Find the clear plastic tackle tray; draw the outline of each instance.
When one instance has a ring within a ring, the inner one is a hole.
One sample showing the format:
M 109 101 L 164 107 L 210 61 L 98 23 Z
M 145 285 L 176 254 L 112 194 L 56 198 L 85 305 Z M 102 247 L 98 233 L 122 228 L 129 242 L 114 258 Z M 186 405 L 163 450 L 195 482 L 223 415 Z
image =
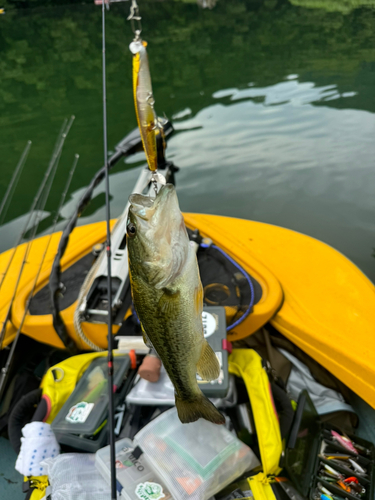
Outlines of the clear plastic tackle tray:
M 73 392 L 63 406 L 57 415 L 51 426 L 58 440 L 60 434 L 92 435 L 98 432 L 107 416 L 108 410 L 108 404 L 107 357 L 99 357 L 93 361 L 82 376 Z M 122 383 L 123 379 L 130 367 L 130 360 L 127 354 L 114 356 L 114 384 L 119 387 Z
M 163 413 L 135 435 L 134 442 L 143 450 L 150 465 L 164 482 L 174 498 L 180 500 L 206 500 L 219 491 L 243 473 L 258 466 L 259 462 L 250 448 L 243 443 L 223 425 L 219 426 L 202 419 L 190 424 L 181 424 L 177 414 L 177 410 L 174 408 Z
M 116 470 L 117 490 L 121 493 L 121 497 L 127 500 L 136 500 L 143 499 L 156 500 L 160 499 L 165 500 L 172 500 L 172 497 L 165 485 L 155 473 L 149 465 L 144 454 L 138 456 L 135 451 L 131 440 L 125 438 L 115 443 L 116 463 Z M 109 485 L 110 483 L 110 450 L 108 446 L 96 452 L 95 461 L 95 466 Z

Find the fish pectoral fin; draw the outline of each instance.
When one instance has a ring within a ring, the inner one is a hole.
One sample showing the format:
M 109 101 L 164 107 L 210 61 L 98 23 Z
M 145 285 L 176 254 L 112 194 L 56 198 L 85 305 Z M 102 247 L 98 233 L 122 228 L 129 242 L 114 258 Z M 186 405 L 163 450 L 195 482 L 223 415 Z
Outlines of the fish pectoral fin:
M 158 306 L 160 312 L 164 315 L 173 315 L 177 314 L 179 306 L 180 290 L 175 291 L 171 291 L 166 288 L 162 290 L 164 292 L 159 301 Z
M 141 327 L 143 338 L 143 342 L 144 340 L 145 345 L 151 349 L 153 349 L 153 347 L 152 343 L 146 333 L 141 323 Z
M 199 375 L 203 380 L 210 381 L 215 380 L 219 377 L 220 373 L 220 365 L 218 360 L 214 352 L 211 347 L 205 339 L 204 341 L 200 357 L 197 366 L 197 371 Z

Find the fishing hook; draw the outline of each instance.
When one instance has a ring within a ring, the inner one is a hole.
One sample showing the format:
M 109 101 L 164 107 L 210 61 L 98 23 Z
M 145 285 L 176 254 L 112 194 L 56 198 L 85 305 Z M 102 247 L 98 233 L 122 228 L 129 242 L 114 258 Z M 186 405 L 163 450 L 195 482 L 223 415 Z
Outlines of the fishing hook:
M 158 173 L 157 170 L 152 173 L 151 182 L 152 182 L 155 194 L 155 198 L 156 197 L 158 193 L 157 180 Z

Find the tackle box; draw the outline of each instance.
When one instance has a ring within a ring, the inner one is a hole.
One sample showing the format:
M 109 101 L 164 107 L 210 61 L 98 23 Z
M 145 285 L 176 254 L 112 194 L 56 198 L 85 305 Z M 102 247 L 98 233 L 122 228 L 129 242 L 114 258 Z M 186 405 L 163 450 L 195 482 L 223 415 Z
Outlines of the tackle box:
M 135 449 L 132 442 L 128 437 L 115 442 L 115 459 L 117 490 L 125 500 L 156 499 L 171 500 L 172 497 L 164 483 L 160 478 L 150 467 L 144 454 L 138 454 L 139 449 Z M 109 485 L 111 478 L 110 461 L 110 447 L 108 446 L 97 451 L 95 457 L 95 466 Z
M 305 389 L 300 395 L 294 420 L 285 451 L 280 465 L 293 483 L 299 493 L 310 500 L 316 500 L 320 498 L 318 491 L 318 483 L 329 491 L 333 497 L 351 500 L 374 500 L 375 452 L 374 444 L 356 436 L 348 436 L 353 442 L 368 450 L 368 453 L 359 454 L 349 451 L 332 438 L 331 431 L 335 431 L 341 435 L 344 433 L 338 428 L 325 423 L 321 423 L 313 403 Z M 367 492 L 359 496 L 346 491 L 334 483 L 318 477 L 324 463 L 346 477 L 355 477 Z M 358 463 L 367 472 L 366 476 L 336 463 L 331 460 L 319 457 L 323 452 L 329 455 L 342 454 L 353 457 Z
M 228 355 L 231 348 L 231 344 L 227 340 L 225 307 L 216 306 L 206 306 L 203 308 L 202 319 L 204 336 L 214 351 L 219 361 L 221 369 L 219 378 L 211 382 L 204 381 L 197 375 L 198 384 L 203 393 L 208 397 L 213 398 L 223 398 L 227 395 L 229 386 L 228 365 Z
M 93 360 L 79 381 L 74 390 L 57 415 L 51 425 L 53 431 L 59 443 L 82 451 L 93 452 L 106 445 L 108 432 L 107 425 L 108 403 L 107 357 L 100 357 Z M 130 357 L 126 354 L 114 356 L 114 385 L 116 389 L 114 401 L 115 405 L 124 400 L 128 387 L 124 382 L 131 365 Z
M 216 425 L 203 419 L 187 424 L 181 424 L 175 407 L 163 413 L 149 423 L 134 436 L 134 443 L 139 446 L 144 453 L 150 466 L 165 483 L 175 500 L 205 500 L 209 498 L 246 471 L 251 470 L 259 466 L 259 461 L 251 449 L 243 443 L 223 425 Z

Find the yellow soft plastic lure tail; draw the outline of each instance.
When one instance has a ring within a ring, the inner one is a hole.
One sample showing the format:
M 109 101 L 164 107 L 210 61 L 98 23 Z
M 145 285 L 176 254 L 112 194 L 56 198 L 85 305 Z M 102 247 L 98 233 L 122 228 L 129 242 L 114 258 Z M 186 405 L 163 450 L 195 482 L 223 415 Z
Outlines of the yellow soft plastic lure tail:
M 144 149 L 149 168 L 153 172 L 157 170 L 157 155 L 156 134 L 158 126 L 157 123 L 157 117 L 154 110 L 154 99 L 152 91 L 151 77 L 150 73 L 147 52 L 146 50 L 147 42 L 140 40 L 133 41 L 130 45 L 130 49 L 133 54 L 133 90 L 136 114 Z

